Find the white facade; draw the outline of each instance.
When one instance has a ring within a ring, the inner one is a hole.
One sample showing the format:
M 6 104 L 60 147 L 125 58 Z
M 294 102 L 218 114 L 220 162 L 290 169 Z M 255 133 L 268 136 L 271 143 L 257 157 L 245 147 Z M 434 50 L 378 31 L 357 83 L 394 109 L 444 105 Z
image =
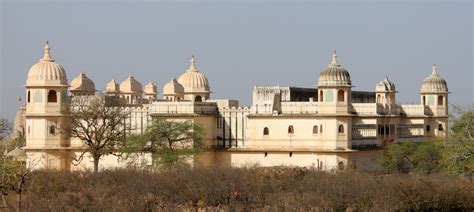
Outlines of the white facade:
M 420 104 L 412 105 L 397 105 L 395 84 L 387 78 L 377 83 L 375 91 L 353 91 L 349 72 L 338 63 L 335 51 L 331 64 L 321 72 L 316 88 L 305 88 L 286 86 L 256 86 L 253 91 L 253 102 L 251 107 L 240 107 L 237 100 L 212 100 L 209 83 L 203 73 L 197 70 L 193 56 L 190 67 L 178 80 L 173 79 L 159 92 L 151 81 L 142 93 L 142 84 L 130 76 L 119 85 L 113 79 L 104 91 L 107 95 L 128 100 L 130 116 L 126 121 L 134 129 L 134 133 L 142 133 L 153 118 L 162 118 L 172 120 L 190 120 L 203 126 L 205 133 L 205 143 L 211 150 L 196 157 L 203 164 L 214 165 L 241 166 L 256 164 L 263 166 L 308 166 L 326 170 L 357 165 L 358 161 L 368 161 L 369 156 L 362 154 L 390 143 L 405 140 L 417 141 L 437 136 L 445 136 L 448 122 L 447 110 L 448 94 L 446 82 L 439 75 L 434 67 L 431 75 L 423 81 L 420 96 Z M 86 159 L 82 165 L 76 166 L 72 165 L 72 156 L 78 155 L 83 147 L 81 141 L 63 136 L 57 131 L 71 102 L 85 98 L 90 98 L 94 88 L 85 93 L 75 92 L 69 94 L 65 70 L 59 65 L 54 65 L 47 45 L 44 58 L 40 61 L 41 71 L 34 65 L 28 75 L 27 86 L 27 100 L 24 114 L 26 121 L 23 126 L 26 136 L 26 150 L 29 158 L 42 161 L 40 167 L 74 170 L 91 166 Z M 108 155 L 101 164 L 102 168 L 122 167 L 127 163 Z M 162 93 L 163 97 L 156 97 L 158 93 Z M 51 90 L 56 96 L 51 98 Z

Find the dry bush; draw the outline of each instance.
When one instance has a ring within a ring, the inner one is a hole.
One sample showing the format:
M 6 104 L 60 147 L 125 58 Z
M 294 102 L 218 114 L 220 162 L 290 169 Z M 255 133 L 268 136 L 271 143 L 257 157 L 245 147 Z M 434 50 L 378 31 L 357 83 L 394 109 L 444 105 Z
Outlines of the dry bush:
M 230 210 L 234 209 L 241 210 L 245 209 L 271 211 L 278 210 L 360 210 L 364 211 L 411 210 L 474 210 L 474 184 L 454 178 L 407 175 L 379 175 L 355 172 L 345 172 L 333 174 L 300 168 L 242 168 L 236 169 L 200 168 L 190 169 L 180 167 L 157 173 L 126 169 L 104 171 L 96 174 L 88 172 L 72 172 L 38 171 L 33 174 L 24 206 L 27 211 L 147 211 L 180 210 L 201 208 Z

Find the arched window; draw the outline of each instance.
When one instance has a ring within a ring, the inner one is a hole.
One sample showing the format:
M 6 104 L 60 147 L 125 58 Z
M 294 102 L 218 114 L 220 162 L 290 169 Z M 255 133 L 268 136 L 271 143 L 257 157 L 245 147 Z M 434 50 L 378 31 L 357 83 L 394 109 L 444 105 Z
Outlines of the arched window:
M 339 90 L 338 93 L 338 102 L 344 102 L 344 98 L 345 100 L 344 96 L 345 92 L 343 90 Z
M 263 131 L 263 135 L 266 136 L 270 135 L 269 134 L 269 128 L 267 127 L 265 127 Z
M 381 103 L 380 98 L 381 98 L 380 94 L 378 94 L 376 100 L 377 103 Z
M 52 124 L 49 128 L 49 133 L 53 135 L 57 134 L 56 133 L 56 127 L 53 125 Z
M 30 90 L 28 90 L 27 95 L 27 102 L 30 103 L 31 99 L 31 94 Z
M 320 102 L 323 102 L 323 92 L 321 89 L 319 95 Z
M 443 99 L 444 100 L 443 96 L 439 95 L 441 96 L 438 96 L 438 105 L 444 105 Z
M 430 125 L 426 125 L 426 132 L 430 132 Z
M 291 124 L 288 128 L 288 134 L 294 134 L 294 128 Z
M 428 98 L 428 105 L 435 105 L 435 101 L 434 103 L 435 99 L 433 95 L 430 95 Z
M 344 170 L 344 162 L 340 161 L 338 163 L 338 170 Z
M 439 124 L 438 126 L 438 130 L 441 131 L 445 130 L 444 129 L 442 124 Z
M 341 125 L 339 125 L 338 130 L 339 133 L 344 133 L 344 127 L 341 123 Z
M 422 98 L 422 104 L 425 105 L 426 105 L 426 97 L 424 95 Z
M 326 93 L 326 98 L 325 96 L 326 102 L 333 102 L 334 98 L 333 94 L 334 95 L 332 90 L 327 90 Z
M 202 102 L 202 97 L 198 95 L 198 96 L 195 97 L 195 102 Z
M 57 102 L 57 92 L 55 90 L 51 90 L 48 92 L 48 96 L 47 98 L 48 102 Z
M 316 125 L 314 126 L 313 127 L 313 134 L 318 134 L 318 126 Z
M 319 132 L 322 133 L 323 133 L 323 127 L 321 123 Z

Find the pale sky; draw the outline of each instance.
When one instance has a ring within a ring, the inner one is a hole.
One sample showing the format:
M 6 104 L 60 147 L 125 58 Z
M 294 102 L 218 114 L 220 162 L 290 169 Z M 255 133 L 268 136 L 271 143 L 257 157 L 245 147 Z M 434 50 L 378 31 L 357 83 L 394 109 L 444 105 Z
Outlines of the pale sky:
M 106 85 L 112 78 L 121 83 L 130 73 L 143 84 L 153 81 L 161 91 L 164 84 L 172 77 L 179 77 L 188 67 L 191 54 L 196 55 L 198 69 L 208 77 L 213 92 L 211 98 L 239 99 L 243 106 L 250 106 L 253 86 L 258 85 L 274 85 L 308 87 L 315 87 L 320 73 L 330 62 L 333 48 L 337 50 L 339 62 L 350 72 L 354 90 L 374 91 L 376 83 L 387 75 L 396 84 L 399 102 L 418 103 L 420 84 L 431 72 L 432 64 L 437 63 L 440 75 L 446 79 L 451 93 L 449 97 L 450 104 L 464 105 L 473 104 L 473 3 L 469 0 L 434 1 L 279 1 L 77 1 L 36 1 L 0 0 L 0 47 L 1 93 L 0 115 L 12 119 L 19 105 L 16 98 L 25 96 L 24 86 L 29 68 L 42 57 L 44 41 L 49 39 L 53 58 L 66 69 L 69 82 L 83 70 L 95 83 L 97 90 L 104 90 Z

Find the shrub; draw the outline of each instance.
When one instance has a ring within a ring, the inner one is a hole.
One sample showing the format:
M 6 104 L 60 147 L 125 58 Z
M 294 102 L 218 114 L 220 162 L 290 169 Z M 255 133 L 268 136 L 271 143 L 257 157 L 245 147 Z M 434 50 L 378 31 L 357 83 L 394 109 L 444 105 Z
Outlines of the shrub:
M 171 210 L 180 210 L 201 208 L 231 210 L 255 209 L 260 210 L 323 210 L 327 209 L 342 210 L 384 211 L 389 210 L 443 210 L 474 209 L 474 184 L 456 178 L 409 175 L 376 175 L 367 173 L 347 172 L 332 174 L 304 168 L 196 168 L 192 169 L 179 167 L 160 172 L 152 172 L 128 169 L 109 170 L 98 173 L 81 172 L 38 171 L 33 173 L 24 205 L 25 210 L 38 211 L 146 211 Z

